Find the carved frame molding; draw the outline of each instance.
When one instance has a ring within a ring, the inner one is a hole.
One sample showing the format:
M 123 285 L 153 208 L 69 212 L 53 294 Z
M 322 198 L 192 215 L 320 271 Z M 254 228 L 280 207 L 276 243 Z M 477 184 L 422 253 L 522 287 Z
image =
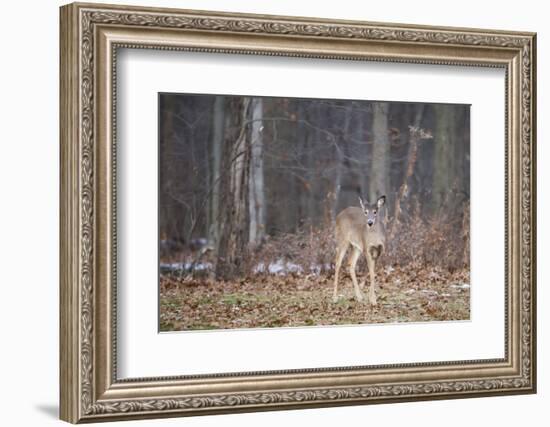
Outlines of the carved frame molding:
M 536 390 L 535 291 L 536 203 L 535 166 L 535 34 L 510 32 L 326 20 L 83 4 L 70 4 L 61 9 L 61 419 L 74 422 L 215 413 L 474 396 L 507 393 L 532 393 Z M 121 47 L 291 56 L 339 59 L 504 67 L 507 74 L 506 223 L 507 269 L 506 358 L 497 360 L 363 367 L 215 375 L 189 378 L 154 378 L 118 381 L 116 377 L 116 276 L 116 201 L 114 137 L 116 126 L 116 50 Z M 197 383 L 204 387 L 196 393 Z

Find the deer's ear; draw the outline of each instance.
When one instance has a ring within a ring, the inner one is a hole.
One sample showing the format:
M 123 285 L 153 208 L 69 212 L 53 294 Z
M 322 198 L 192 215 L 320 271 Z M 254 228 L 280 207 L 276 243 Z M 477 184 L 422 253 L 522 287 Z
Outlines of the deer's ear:
M 361 197 L 358 197 L 362 210 L 365 211 L 365 206 L 363 201 Z
M 377 207 L 380 208 L 384 205 L 386 200 L 386 196 L 384 195 L 380 197 L 377 201 Z

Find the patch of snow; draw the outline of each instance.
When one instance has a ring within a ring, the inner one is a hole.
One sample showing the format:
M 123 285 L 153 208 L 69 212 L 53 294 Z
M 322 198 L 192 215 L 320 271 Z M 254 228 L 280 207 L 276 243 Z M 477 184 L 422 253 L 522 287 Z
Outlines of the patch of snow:
M 319 265 L 314 265 L 310 266 L 310 272 L 316 275 L 320 274 L 321 270 L 321 266 Z
M 191 243 L 198 245 L 205 245 L 209 242 L 208 241 L 205 237 L 201 237 L 192 240 Z
M 265 264 L 263 262 L 260 262 L 253 268 L 253 272 L 256 274 L 265 272 Z
M 212 263 L 207 262 L 201 263 L 179 262 L 181 263 L 161 263 L 160 266 L 161 270 L 176 271 L 202 271 L 211 270 L 213 267 Z
M 313 274 L 318 275 L 324 270 L 326 271 L 331 269 L 331 264 L 325 264 L 321 265 L 319 264 L 315 264 L 310 266 L 310 270 Z
M 470 284 L 462 283 L 460 284 L 454 284 L 450 285 L 450 287 L 455 288 L 462 289 L 466 289 L 470 288 Z
M 253 272 L 257 274 L 266 272 L 270 274 L 284 275 L 290 273 L 303 273 L 303 269 L 301 266 L 291 262 L 286 262 L 281 259 L 274 262 L 270 262 L 267 266 L 262 262 L 258 264 L 254 267 Z

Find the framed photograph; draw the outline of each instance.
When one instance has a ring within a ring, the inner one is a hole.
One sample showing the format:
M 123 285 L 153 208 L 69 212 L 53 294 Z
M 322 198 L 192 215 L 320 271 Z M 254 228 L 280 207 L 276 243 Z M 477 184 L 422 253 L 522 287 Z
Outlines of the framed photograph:
M 85 422 L 529 393 L 536 392 L 536 159 L 535 130 L 536 36 L 532 33 L 435 27 L 73 3 L 61 8 L 61 214 L 60 353 L 61 419 L 74 423 Z

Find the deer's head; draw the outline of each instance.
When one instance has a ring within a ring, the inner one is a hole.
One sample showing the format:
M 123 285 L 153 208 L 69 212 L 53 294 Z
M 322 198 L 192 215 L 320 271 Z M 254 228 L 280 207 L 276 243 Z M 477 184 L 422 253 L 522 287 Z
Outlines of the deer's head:
M 380 209 L 385 205 L 386 196 L 384 195 L 377 199 L 377 201 L 373 204 L 366 202 L 360 197 L 359 198 L 361 208 L 366 218 L 367 225 L 370 229 L 376 223 Z

